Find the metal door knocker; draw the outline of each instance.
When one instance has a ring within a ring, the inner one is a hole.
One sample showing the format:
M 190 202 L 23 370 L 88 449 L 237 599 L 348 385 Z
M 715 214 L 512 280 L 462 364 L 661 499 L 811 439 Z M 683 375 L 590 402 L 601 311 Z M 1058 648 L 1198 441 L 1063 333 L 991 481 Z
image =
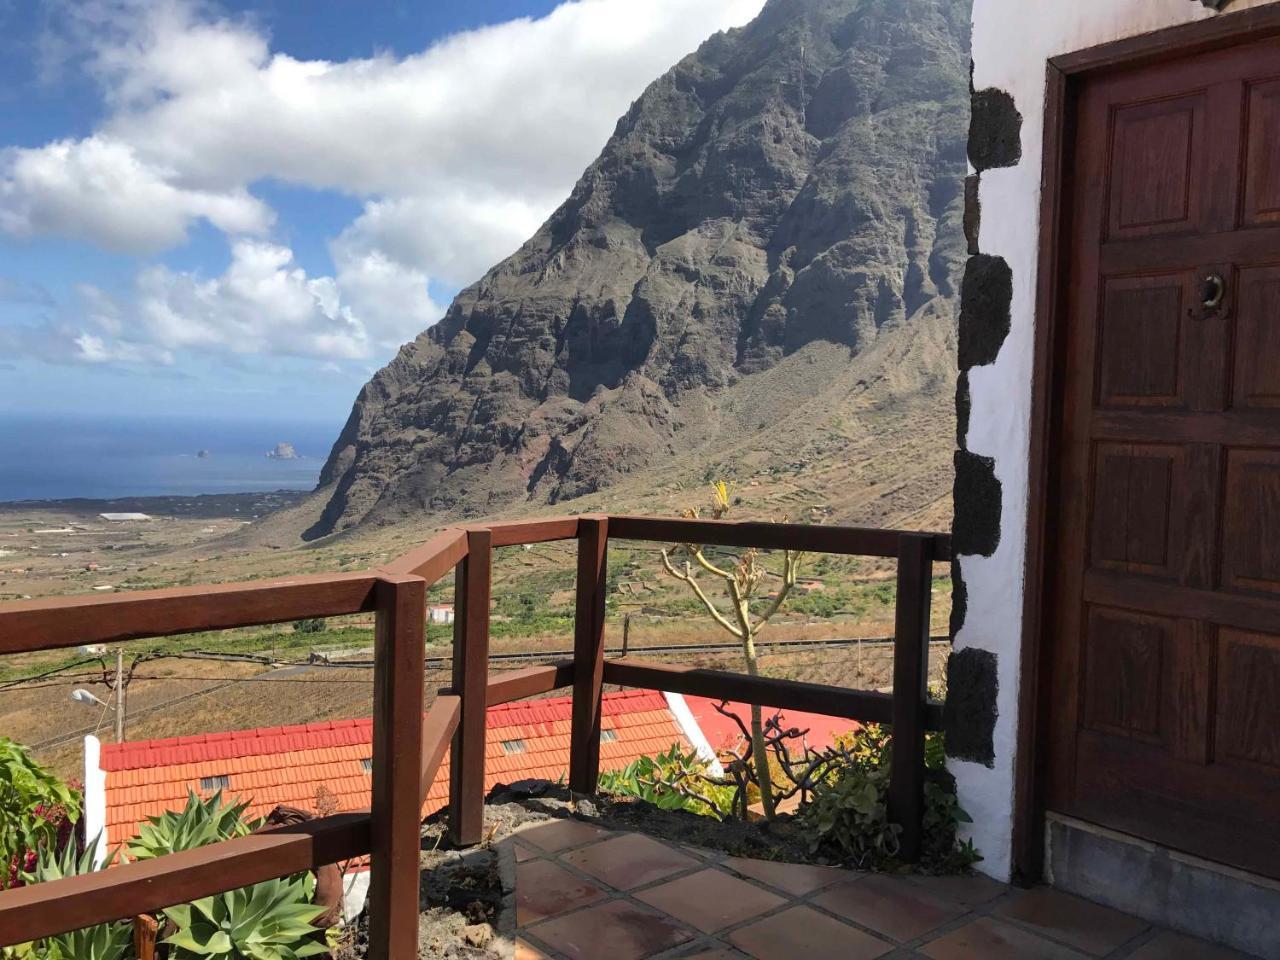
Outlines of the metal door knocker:
M 1205 309 L 1210 312 L 1220 306 L 1225 296 L 1226 285 L 1220 274 L 1210 274 L 1203 279 L 1202 302 Z

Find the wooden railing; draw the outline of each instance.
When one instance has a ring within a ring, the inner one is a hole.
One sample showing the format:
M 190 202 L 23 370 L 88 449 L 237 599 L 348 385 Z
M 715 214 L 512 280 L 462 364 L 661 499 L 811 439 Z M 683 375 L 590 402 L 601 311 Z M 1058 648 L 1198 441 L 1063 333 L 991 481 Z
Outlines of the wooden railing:
M 104 871 L 0 892 L 0 947 L 138 914 L 371 853 L 370 956 L 409 960 L 417 955 L 421 805 L 448 748 L 450 755 L 449 825 L 453 841 L 467 846 L 483 839 L 486 708 L 572 686 L 570 789 L 594 794 L 599 776 L 600 708 L 603 683 L 699 695 L 894 725 L 889 817 L 902 826 L 902 855 L 911 860 L 919 853 L 924 781 L 924 733 L 940 726 L 940 708 L 926 698 L 932 562 L 949 559 L 950 543 L 946 535 L 857 528 L 616 516 L 580 516 L 447 530 L 399 559 L 374 571 L 86 597 L 26 601 L 0 606 L 0 655 L 368 612 L 376 614 L 371 811 L 332 816 Z M 897 589 L 893 695 L 793 681 L 604 657 L 607 551 L 610 539 L 785 549 L 897 559 Z M 497 547 L 576 539 L 578 543 L 574 659 L 488 677 L 492 549 Z M 455 617 L 452 682 L 423 714 L 425 590 L 452 571 L 455 575 Z

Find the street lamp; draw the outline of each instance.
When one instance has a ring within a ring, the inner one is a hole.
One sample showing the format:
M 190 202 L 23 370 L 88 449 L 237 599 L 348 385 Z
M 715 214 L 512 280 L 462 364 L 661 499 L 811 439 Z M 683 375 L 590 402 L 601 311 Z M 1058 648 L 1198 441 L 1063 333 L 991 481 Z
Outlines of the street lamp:
M 73 701 L 89 706 L 100 706 L 114 709 L 107 703 L 88 690 L 83 688 L 77 688 L 72 691 L 70 695 Z

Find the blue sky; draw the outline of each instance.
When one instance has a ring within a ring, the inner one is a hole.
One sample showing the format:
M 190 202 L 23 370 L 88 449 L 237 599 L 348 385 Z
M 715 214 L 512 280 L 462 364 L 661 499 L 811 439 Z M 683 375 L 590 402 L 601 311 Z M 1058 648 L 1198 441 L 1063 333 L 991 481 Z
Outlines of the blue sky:
M 243 3 L 182 0 L 0 0 L 0 412 L 243 417 L 257 414 L 341 422 L 361 384 L 404 343 L 438 319 L 454 294 L 519 245 L 557 205 L 643 87 L 713 32 L 750 20 L 762 0 L 482 0 L 416 3 L 324 0 Z

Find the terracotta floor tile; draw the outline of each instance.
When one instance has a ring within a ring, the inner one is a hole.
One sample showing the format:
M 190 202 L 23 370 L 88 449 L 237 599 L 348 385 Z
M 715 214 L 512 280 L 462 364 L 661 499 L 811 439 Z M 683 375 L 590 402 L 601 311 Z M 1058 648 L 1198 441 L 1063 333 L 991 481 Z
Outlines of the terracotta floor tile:
M 513 843 L 514 854 L 516 862 L 519 863 L 534 859 L 540 856 L 540 852 L 530 846 L 526 846 L 519 843 Z
M 573 874 L 559 865 L 547 860 L 534 860 L 516 865 L 516 893 L 517 925 L 525 926 L 578 908 L 605 898 L 606 894 L 599 887 Z
M 1030 890 L 1020 891 L 995 909 L 994 913 L 1013 919 L 1050 937 L 1097 956 L 1105 955 L 1149 927 L 1145 921 L 1047 887 L 1038 887 Z
M 1137 949 L 1130 955 L 1129 960 L 1250 960 L 1245 954 L 1201 940 L 1167 931 L 1163 931 L 1147 943 Z
M 516 942 L 514 953 L 514 960 L 548 960 L 546 954 L 522 940 Z
M 636 898 L 706 933 L 711 933 L 775 909 L 786 903 L 785 899 L 717 869 L 706 869 L 635 894 Z
M 851 872 L 832 867 L 815 865 L 787 863 L 731 857 L 724 860 L 724 865 L 733 871 L 765 883 L 774 888 L 795 896 L 803 896 L 840 880 L 851 878 Z
M 945 898 L 970 907 L 988 902 L 1010 890 L 1007 885 L 981 874 L 959 875 L 936 876 L 914 875 L 907 878 L 912 883 L 921 887 L 931 894 Z
M 934 960 L 1087 960 L 1085 955 L 1008 924 L 983 916 L 975 921 L 918 948 L 920 953 Z
M 757 960 L 871 960 L 894 949 L 892 945 L 805 906 L 797 906 L 755 923 L 738 929 L 728 935 L 729 941 Z
M 648 837 L 637 834 L 626 834 L 563 855 L 563 860 L 619 889 L 626 890 L 668 877 L 676 873 L 700 865 L 698 861 Z
M 574 960 L 639 960 L 692 939 L 693 933 L 669 918 L 640 908 L 626 901 L 613 901 L 541 923 L 532 932 L 543 942 Z
M 521 840 L 547 852 L 554 852 L 596 841 L 611 836 L 610 832 L 594 825 L 579 820 L 566 818 L 554 820 L 528 827 L 520 831 L 518 835 Z
M 964 914 L 966 909 L 953 901 L 938 897 L 900 878 L 881 876 L 869 876 L 862 879 L 837 885 L 813 898 L 812 902 L 834 913 L 899 941 L 913 940 Z

